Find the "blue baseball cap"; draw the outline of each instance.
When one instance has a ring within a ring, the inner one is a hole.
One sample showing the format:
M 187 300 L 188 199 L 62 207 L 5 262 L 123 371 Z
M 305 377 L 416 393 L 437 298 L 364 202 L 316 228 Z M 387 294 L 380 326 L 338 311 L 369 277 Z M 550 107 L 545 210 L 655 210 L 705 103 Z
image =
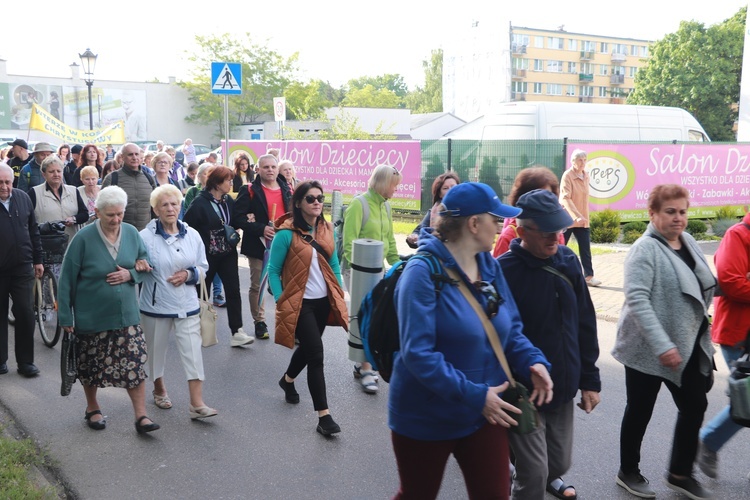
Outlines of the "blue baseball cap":
M 517 218 L 523 220 L 528 219 L 533 220 L 539 230 L 545 232 L 555 232 L 568 228 L 573 224 L 573 220 L 564 208 L 563 208 L 555 194 L 545 189 L 536 189 L 522 195 L 515 205 L 523 211 Z
M 515 217 L 522 212 L 520 209 L 501 203 L 499 197 L 491 187 L 483 183 L 467 182 L 456 185 L 450 189 L 442 200 L 445 210 L 440 212 L 440 216 L 463 217 L 487 213 L 497 217 Z

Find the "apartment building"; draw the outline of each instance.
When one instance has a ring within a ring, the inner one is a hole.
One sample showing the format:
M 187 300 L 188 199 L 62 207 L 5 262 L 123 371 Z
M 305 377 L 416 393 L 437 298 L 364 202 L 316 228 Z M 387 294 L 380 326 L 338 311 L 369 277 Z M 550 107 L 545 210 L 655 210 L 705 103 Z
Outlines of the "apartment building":
M 511 26 L 510 32 L 511 58 L 511 101 L 543 101 L 624 104 L 628 94 L 634 90 L 634 78 L 639 68 L 643 67 L 648 59 L 651 41 L 567 32 L 563 30 L 546 30 Z

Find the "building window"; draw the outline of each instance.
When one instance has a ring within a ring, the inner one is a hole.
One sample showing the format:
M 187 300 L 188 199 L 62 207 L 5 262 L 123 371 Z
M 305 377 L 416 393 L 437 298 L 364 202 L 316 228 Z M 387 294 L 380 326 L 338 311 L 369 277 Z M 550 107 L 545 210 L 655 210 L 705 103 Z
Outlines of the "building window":
M 577 64 L 574 62 L 568 62 L 568 73 L 577 73 Z
M 614 75 L 625 75 L 625 68 L 622 66 L 612 66 L 611 70 L 611 74 Z
M 608 97 L 608 94 L 609 92 L 607 87 L 599 87 L 599 91 L 598 96 L 602 98 L 604 98 Z
M 534 83 L 533 84 L 533 93 L 536 94 L 542 94 L 543 90 L 542 89 L 543 84 L 538 82 Z
M 638 46 L 636 45 L 631 45 L 631 55 L 636 56 L 638 55 Z
M 556 49 L 560 50 L 563 49 L 564 42 L 562 38 L 558 37 L 548 37 L 548 48 L 551 49 Z
M 579 88 L 580 92 L 580 96 L 585 97 L 593 97 L 593 87 L 586 85 L 581 85 Z
M 543 71 L 544 69 L 543 64 L 544 66 L 544 61 L 539 59 L 535 59 L 534 62 L 534 71 Z
M 586 52 L 594 52 L 596 44 L 592 41 L 582 41 L 582 50 Z
M 562 95 L 562 85 L 560 84 L 547 84 L 547 94 L 550 95 Z
M 603 53 L 608 53 L 608 43 L 606 42 L 601 42 L 600 45 L 600 52 Z
M 512 68 L 515 69 L 521 69 L 523 70 L 528 69 L 529 61 L 528 59 L 522 58 L 512 58 Z
M 628 49 L 627 45 L 623 44 L 612 44 L 613 46 L 612 53 L 615 54 L 619 54 L 627 56 L 628 54 Z
M 537 48 L 544 48 L 544 37 L 542 36 L 535 36 L 534 39 L 534 47 Z
M 568 40 L 568 50 L 573 51 L 577 51 L 578 49 L 578 40 L 572 38 Z
M 524 82 L 516 81 L 512 83 L 511 89 L 513 93 L 527 94 L 527 82 Z
M 563 62 L 561 61 L 547 61 L 547 72 L 552 72 L 559 73 L 563 71 Z
M 641 57 L 648 57 L 649 55 L 649 47 L 647 46 L 642 46 L 641 49 L 641 54 L 640 52 Z
M 592 63 L 581 63 L 581 70 L 580 72 L 584 74 L 593 74 L 594 72 L 594 64 Z
M 637 74 L 638 68 L 636 67 L 630 67 L 629 70 L 629 75 L 631 78 L 635 78 L 636 74 Z
M 522 46 L 528 46 L 530 38 L 529 35 L 523 34 L 513 34 L 512 36 L 511 43 L 514 44 Z
M 576 85 L 569 85 L 567 86 L 566 95 L 569 96 L 575 96 L 576 94 Z
M 600 70 L 599 74 L 602 75 L 607 75 L 608 73 L 608 66 L 606 65 L 600 65 Z

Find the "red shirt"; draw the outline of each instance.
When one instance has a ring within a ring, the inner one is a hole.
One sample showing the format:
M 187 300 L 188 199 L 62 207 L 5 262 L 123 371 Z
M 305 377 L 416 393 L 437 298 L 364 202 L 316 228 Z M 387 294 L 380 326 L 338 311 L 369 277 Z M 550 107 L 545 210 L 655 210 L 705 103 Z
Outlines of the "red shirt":
M 267 188 L 266 186 L 261 183 L 262 188 L 266 199 L 268 215 L 271 222 L 285 214 L 285 209 L 283 203 L 282 192 L 280 188 L 274 189 Z

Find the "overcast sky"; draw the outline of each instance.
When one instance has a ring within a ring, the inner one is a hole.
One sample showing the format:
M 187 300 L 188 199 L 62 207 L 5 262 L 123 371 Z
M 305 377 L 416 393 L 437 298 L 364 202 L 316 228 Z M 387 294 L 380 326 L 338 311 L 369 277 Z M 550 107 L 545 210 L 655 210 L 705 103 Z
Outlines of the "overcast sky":
M 21 15 L 22 7 L 18 7 L 18 15 L 9 15 L 7 5 L 0 33 L 0 58 L 7 60 L 8 74 L 70 77 L 69 64 L 80 61 L 77 55 L 89 47 L 99 56 L 94 79 L 143 81 L 158 78 L 164 82 L 169 77 L 186 78 L 188 66 L 184 53 L 194 48 L 194 34 L 251 32 L 259 43 L 267 40 L 268 47 L 285 56 L 298 52 L 302 79 L 321 79 L 337 86 L 352 78 L 393 73 L 402 74 L 410 88 L 424 83 L 422 61 L 429 58 L 430 51 L 441 47 L 476 20 L 553 30 L 564 24 L 565 31 L 653 40 L 677 30 L 681 20 L 696 20 L 710 26 L 732 16 L 747 2 L 736 0 L 712 0 L 708 2 L 687 2 L 644 0 L 612 3 L 577 0 L 560 1 L 508 2 L 465 0 L 458 2 L 414 0 L 382 0 L 378 2 L 356 2 L 340 0 L 265 2 L 223 2 L 156 0 L 133 0 L 126 2 L 79 2 L 81 13 L 71 12 L 74 2 L 37 0 Z

